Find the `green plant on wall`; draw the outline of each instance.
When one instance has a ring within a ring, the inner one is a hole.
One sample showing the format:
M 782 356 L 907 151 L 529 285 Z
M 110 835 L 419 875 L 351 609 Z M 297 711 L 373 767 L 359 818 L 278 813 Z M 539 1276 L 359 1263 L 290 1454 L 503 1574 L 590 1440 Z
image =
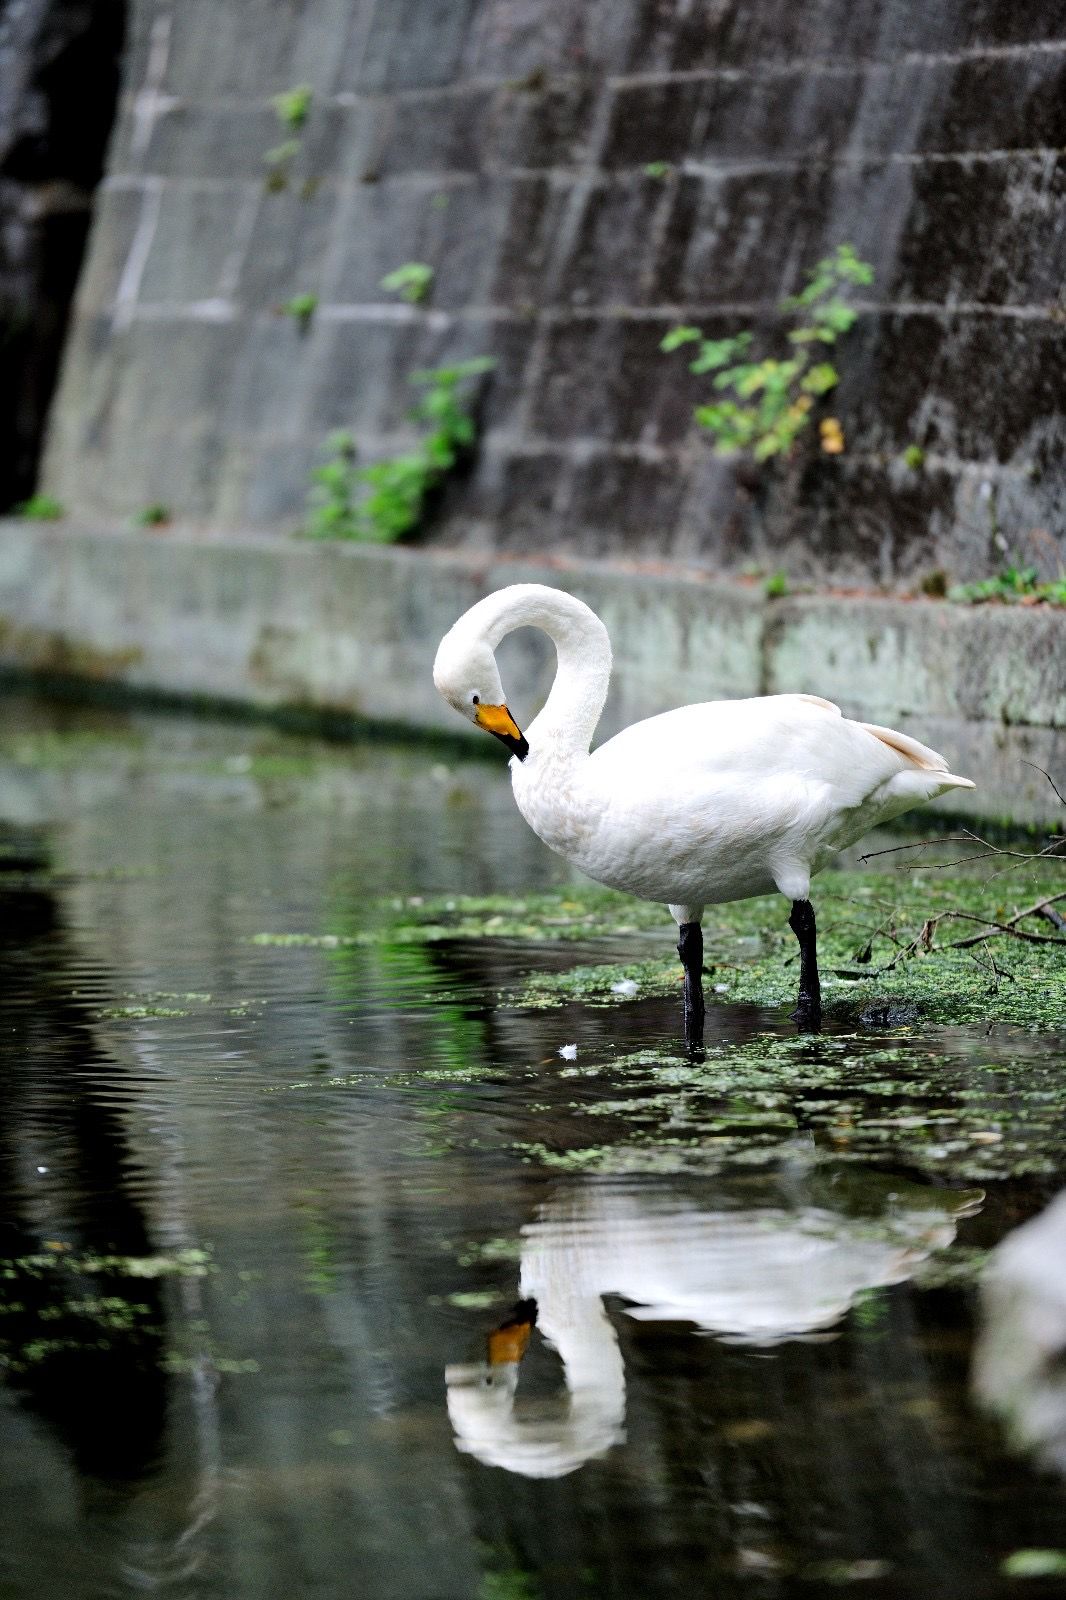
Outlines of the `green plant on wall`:
M 953 601 L 974 604 L 996 601 L 1011 604 L 1033 605 L 1043 603 L 1058 606 L 1066 606 L 1066 574 L 1060 572 L 1058 579 L 1041 582 L 1034 567 L 1017 568 L 1012 566 L 993 577 L 972 583 L 955 586 L 948 591 L 948 598 Z
M 164 526 L 170 523 L 172 516 L 170 508 L 163 503 L 155 502 L 146 505 L 136 512 L 131 520 L 134 527 L 144 529 Z
M 321 538 L 357 538 L 356 487 L 356 447 L 352 435 L 344 431 L 337 431 L 329 435 L 323 448 L 323 460 L 310 472 L 311 484 L 306 532 L 309 536 Z
M 27 520 L 38 521 L 50 521 L 63 519 L 66 510 L 61 502 L 47 494 L 37 493 L 14 508 L 14 514 Z
M 293 295 L 280 307 L 282 313 L 295 321 L 301 333 L 306 333 L 310 327 L 315 312 L 318 306 L 318 295 L 307 292 Z
M 264 154 L 263 160 L 268 170 L 265 184 L 270 192 L 278 192 L 286 188 L 290 165 L 300 151 L 301 145 L 298 136 L 309 116 L 313 95 L 310 85 L 297 85 L 272 97 L 271 103 L 278 121 L 290 136 Z
M 283 91 L 273 97 L 271 103 L 282 126 L 295 132 L 302 129 L 309 115 L 313 96 L 312 87 L 306 84 L 301 84 Z
M 411 304 L 421 303 L 427 298 L 433 283 L 434 269 L 425 263 L 417 262 L 406 262 L 390 272 L 380 280 L 380 286 L 390 292 L 398 293 L 402 299 Z
M 410 381 L 424 391 L 408 416 L 427 430 L 411 450 L 379 462 L 358 466 L 353 436 L 345 432 L 332 434 L 326 443 L 326 458 L 312 470 L 306 533 L 310 537 L 392 542 L 413 530 L 421 520 L 429 493 L 438 487 L 472 445 L 477 434 L 472 411 L 471 380 L 493 369 L 493 358 L 478 358 L 449 366 L 411 374 Z
M 712 435 L 717 454 L 749 451 L 758 462 L 790 451 L 800 433 L 809 426 L 815 401 L 829 393 L 840 380 L 836 366 L 820 357 L 855 324 L 857 313 L 843 296 L 850 287 L 872 283 L 874 270 L 846 243 L 810 270 L 806 288 L 781 302 L 781 308 L 796 321 L 787 336 L 792 349 L 787 358 L 746 359 L 755 337 L 749 330 L 720 339 L 707 339 L 699 327 L 677 326 L 662 339 L 661 349 L 668 353 L 692 344 L 699 346 L 689 369 L 696 374 L 713 373 L 712 386 L 722 398 L 695 408 L 695 420 Z M 843 431 L 837 418 L 826 417 L 818 425 L 822 451 L 836 455 L 844 449 Z

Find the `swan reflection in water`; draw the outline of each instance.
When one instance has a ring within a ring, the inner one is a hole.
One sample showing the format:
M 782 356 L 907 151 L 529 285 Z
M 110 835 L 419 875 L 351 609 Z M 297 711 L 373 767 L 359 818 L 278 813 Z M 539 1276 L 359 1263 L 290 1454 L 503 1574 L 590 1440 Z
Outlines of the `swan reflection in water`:
M 1010 1233 L 993 1252 L 982 1275 L 980 1331 L 975 1350 L 972 1377 L 974 1392 L 986 1407 L 1001 1418 L 1015 1447 L 1032 1451 L 1047 1465 L 1066 1475 L 1066 1191 L 1036 1217 Z
M 522 1232 L 520 1296 L 514 1315 L 488 1337 L 487 1360 L 446 1367 L 448 1409 L 458 1448 L 489 1464 L 535 1479 L 561 1477 L 607 1451 L 623 1438 L 626 1402 L 624 1360 L 602 1297 L 621 1296 L 630 1319 L 684 1323 L 731 1341 L 763 1346 L 824 1333 L 840 1321 L 863 1290 L 904 1281 L 929 1254 L 952 1244 L 958 1219 L 980 1208 L 983 1192 L 933 1188 L 850 1166 L 717 1181 L 710 1203 L 679 1187 L 595 1184 L 567 1190 L 544 1205 Z M 566 1391 L 554 1400 L 524 1400 L 517 1394 L 520 1364 L 535 1327 L 561 1359 Z

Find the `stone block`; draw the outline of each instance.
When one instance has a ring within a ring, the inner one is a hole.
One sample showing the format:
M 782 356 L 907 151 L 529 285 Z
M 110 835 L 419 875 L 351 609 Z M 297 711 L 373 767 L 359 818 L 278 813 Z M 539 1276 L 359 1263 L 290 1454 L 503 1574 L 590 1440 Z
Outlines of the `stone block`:
M 767 643 L 771 693 L 810 689 L 840 697 L 845 713 L 885 724 L 915 715 L 1005 725 L 1023 723 L 1059 729 L 1066 727 L 1066 633 L 1058 613 L 991 606 L 966 608 L 934 603 L 796 598 L 774 604 Z M 818 689 L 819 682 L 837 686 L 830 691 Z
M 559 297 L 575 305 L 634 306 L 648 304 L 655 291 L 654 265 L 657 253 L 660 218 L 672 207 L 672 194 L 662 180 L 638 174 L 595 184 L 587 193 L 580 223 L 560 279 Z
M 413 354 L 417 334 L 408 326 L 362 321 L 330 323 L 318 319 L 310 335 L 316 346 L 312 360 L 313 381 L 309 422 L 312 433 L 320 437 L 337 428 L 385 432 L 400 425 L 410 400 L 410 390 L 400 385 L 409 356 Z
M 584 0 L 580 6 L 569 0 L 483 0 L 473 10 L 459 70 L 467 78 L 494 78 L 540 85 L 545 77 L 567 73 L 597 74 L 621 67 L 629 24 L 630 0 Z
M 329 185 L 303 197 L 297 190 L 261 194 L 250 239 L 241 266 L 237 290 L 238 297 L 246 308 L 267 309 L 286 303 L 293 295 L 310 292 L 323 297 L 332 251 L 343 226 L 344 212 L 334 188 Z
M 854 5 L 848 0 L 815 0 L 799 9 L 788 0 L 771 0 L 754 8 L 735 0 L 710 7 L 675 6 L 662 0 L 639 0 L 634 4 L 626 54 L 627 72 L 750 68 L 755 65 L 783 65 L 798 60 L 847 64 L 868 59 L 879 43 L 877 10 Z
M 891 299 L 932 302 L 943 298 L 997 305 L 1054 303 L 1061 287 L 1060 254 L 1066 196 L 1066 161 L 1059 151 L 1039 154 L 1022 153 L 994 162 L 940 161 L 918 164 L 911 175 L 913 196 L 883 291 Z
M 212 175 L 228 179 L 261 178 L 265 175 L 264 156 L 283 139 L 274 111 L 265 103 L 238 106 L 194 105 L 178 101 L 163 111 L 152 124 L 148 141 L 143 153 L 132 141 L 138 124 L 129 115 L 119 123 L 111 154 L 111 170 L 123 174 L 202 178 Z
M 701 124 L 706 85 L 703 81 L 673 81 L 622 85 L 612 90 L 607 130 L 604 142 L 602 164 L 609 169 L 640 167 L 653 162 L 667 162 L 676 166 L 693 153 Z
M 266 99 L 270 91 L 277 92 L 301 80 L 286 76 L 286 63 L 290 61 L 299 29 L 295 8 L 279 7 L 268 0 L 184 0 L 170 12 L 164 88 L 167 93 L 200 102 L 222 96 L 248 96 Z
M 98 191 L 84 265 L 78 283 L 76 303 L 78 319 L 87 318 L 111 311 L 142 213 L 144 194 L 139 187 L 105 184 Z
M 408 94 L 392 103 L 387 137 L 382 140 L 376 167 L 384 177 L 409 173 L 430 174 L 478 174 L 493 149 L 490 137 L 496 98 L 491 88 L 458 86 L 449 93 Z
M 773 302 L 802 286 L 804 272 L 839 241 L 829 236 L 838 185 L 844 177 L 819 163 L 800 170 L 763 170 L 739 174 L 726 171 L 679 178 L 669 217 L 652 269 L 654 274 L 650 297 L 677 306 Z M 909 187 L 909 175 L 900 169 L 897 176 Z M 736 217 L 744 215 L 744 228 L 737 228 Z
M 553 439 L 589 437 L 668 443 L 685 436 L 691 426 L 691 402 L 678 378 L 678 364 L 664 356 L 659 347 L 669 322 L 607 317 L 557 321 L 549 329 L 540 380 L 533 399 L 533 427 L 544 437 Z
M 255 190 L 249 198 L 248 184 L 230 184 L 210 188 L 188 187 L 169 184 L 164 187 L 155 227 L 141 278 L 138 298 L 141 303 L 182 303 L 215 299 L 233 290 L 226 280 L 235 245 L 235 223 L 248 203 L 255 204 Z
M 304 333 L 293 319 L 268 312 L 242 320 L 236 331 L 237 343 L 231 371 L 220 375 L 220 392 L 217 403 L 221 431 L 227 438 L 235 436 L 251 442 L 261 436 L 263 453 L 272 457 L 279 444 L 303 437 L 313 422 L 318 363 L 311 333 Z
M 447 83 L 456 75 L 463 49 L 465 37 L 475 0 L 375 0 L 369 23 L 357 12 L 341 59 L 338 87 L 366 92 L 396 91 Z
M 1019 7 L 1011 0 L 977 0 L 974 4 L 964 8 L 966 27 L 965 43 L 971 47 L 990 46 L 1031 46 L 1044 41 L 1060 40 L 1066 36 L 1066 3 L 1062 0 L 1047 0 L 1037 9 Z
M 920 149 L 954 152 L 1036 148 L 1060 149 L 1066 142 L 1066 54 L 1049 57 L 1036 51 L 1015 57 L 987 57 L 931 69 L 938 79 L 938 93 L 930 97 L 928 118 L 921 135 Z M 995 117 L 989 115 L 989 106 L 996 106 Z
M 396 296 L 381 288 L 381 278 L 405 262 L 426 260 L 442 228 L 440 217 L 432 205 L 432 190 L 400 183 L 378 182 L 358 186 L 347 207 L 339 233 L 337 253 L 329 269 L 325 291 L 331 300 L 344 304 L 400 302 Z
M 493 282 L 489 298 L 493 305 L 508 308 L 524 316 L 551 302 L 554 293 L 552 273 L 557 259 L 558 243 L 569 203 L 569 189 L 544 177 L 516 178 L 510 183 L 507 217 L 496 246 Z
M 563 76 L 558 79 L 534 80 L 532 86 L 522 86 L 521 79 L 498 90 L 494 98 L 489 136 L 492 144 L 484 157 L 504 167 L 538 170 L 573 167 L 593 161 L 594 115 L 599 96 L 588 79 Z
M 681 511 L 681 504 L 687 486 L 685 474 L 677 461 L 657 462 L 606 454 L 576 466 L 567 520 L 587 551 L 607 555 L 620 539 L 636 535 L 642 544 L 652 548 L 658 535 L 665 551 Z M 600 534 L 599 542 L 589 537 Z
M 1066 375 L 1066 349 L 1056 321 L 948 314 L 897 314 L 860 321 L 840 352 L 841 384 L 833 403 L 851 417 L 850 436 L 856 449 L 900 450 L 910 443 L 973 460 L 1012 461 L 1020 468 L 1044 466 L 1036 444 L 1057 414 Z M 930 398 L 930 376 L 936 373 L 937 400 Z M 966 375 L 985 374 L 985 381 L 974 383 Z M 1014 380 L 1021 370 L 1028 375 L 1024 385 Z

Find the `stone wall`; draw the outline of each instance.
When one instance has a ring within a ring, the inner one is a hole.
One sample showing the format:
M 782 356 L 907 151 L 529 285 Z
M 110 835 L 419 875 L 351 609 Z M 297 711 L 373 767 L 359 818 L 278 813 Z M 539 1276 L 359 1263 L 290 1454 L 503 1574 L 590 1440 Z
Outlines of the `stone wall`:
M 367 457 L 402 445 L 411 369 L 491 351 L 500 363 L 482 399 L 482 444 L 474 473 L 444 499 L 430 536 L 442 545 L 689 561 L 727 572 L 753 562 L 828 581 L 910 585 L 933 569 L 981 577 L 1013 557 L 1055 571 L 1066 547 L 1064 524 L 1066 5 L 1062 0 L 786 0 L 153 0 L 133 0 L 125 88 L 51 433 L 45 484 L 81 514 L 118 521 L 157 501 L 191 524 L 289 533 L 299 519 L 309 467 L 331 429 L 353 428 Z M 804 269 L 843 240 L 877 267 L 858 325 L 838 349 L 843 380 L 833 400 L 849 445 L 836 459 L 805 445 L 789 465 L 752 471 L 715 460 L 690 420 L 706 383 L 657 350 L 663 332 L 680 319 L 723 331 L 757 323 L 772 337 L 777 299 L 801 285 Z M 304 81 L 315 93 L 284 187 L 269 188 L 264 156 L 284 139 L 269 96 Z M 379 289 L 384 272 L 412 258 L 435 268 L 430 302 L 410 307 Z M 306 332 L 278 308 L 297 292 L 320 297 Z M 910 445 L 925 452 L 918 470 L 901 460 Z

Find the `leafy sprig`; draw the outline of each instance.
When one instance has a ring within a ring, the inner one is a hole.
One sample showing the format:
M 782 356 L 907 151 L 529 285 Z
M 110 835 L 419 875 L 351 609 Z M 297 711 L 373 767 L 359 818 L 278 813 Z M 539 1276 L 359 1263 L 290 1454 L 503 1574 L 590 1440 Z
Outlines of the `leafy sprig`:
M 686 324 L 668 331 L 660 346 L 666 354 L 693 343 L 699 347 L 689 367 L 697 375 L 713 373 L 712 386 L 724 398 L 696 407 L 694 415 L 700 426 L 710 431 L 719 455 L 747 451 L 758 461 L 789 452 L 799 434 L 808 426 L 815 401 L 829 393 L 839 382 L 839 371 L 829 360 L 815 359 L 820 346 L 831 346 L 853 326 L 858 314 L 842 295 L 849 286 L 871 284 L 874 269 L 858 257 L 853 247 L 844 243 L 811 270 L 804 290 L 781 301 L 781 309 L 800 320 L 787 334 L 793 353 L 785 359 L 767 357 L 757 361 L 746 359 L 755 336 L 749 330 L 720 339 L 707 339 L 700 328 Z M 843 434 L 838 423 L 833 429 L 822 429 L 822 448 L 831 454 L 843 450 Z
M 952 587 L 948 593 L 948 598 L 953 601 L 976 604 L 996 601 L 1011 604 L 1031 605 L 1045 603 L 1057 606 L 1066 606 L 1066 576 L 1060 575 L 1059 579 L 1043 582 L 1038 580 L 1037 570 L 1032 567 L 1018 568 L 1013 566 L 988 579 Z
M 476 436 L 469 386 L 471 380 L 492 370 L 495 360 L 485 357 L 411 374 L 409 381 L 425 391 L 408 414 L 413 421 L 427 425 L 427 430 L 413 449 L 379 462 L 357 467 L 355 441 L 349 433 L 334 433 L 327 441 L 328 458 L 311 472 L 312 485 L 306 534 L 311 537 L 391 543 L 411 531 L 422 519 L 427 498 L 471 447 Z M 359 499 L 360 488 L 369 491 Z

